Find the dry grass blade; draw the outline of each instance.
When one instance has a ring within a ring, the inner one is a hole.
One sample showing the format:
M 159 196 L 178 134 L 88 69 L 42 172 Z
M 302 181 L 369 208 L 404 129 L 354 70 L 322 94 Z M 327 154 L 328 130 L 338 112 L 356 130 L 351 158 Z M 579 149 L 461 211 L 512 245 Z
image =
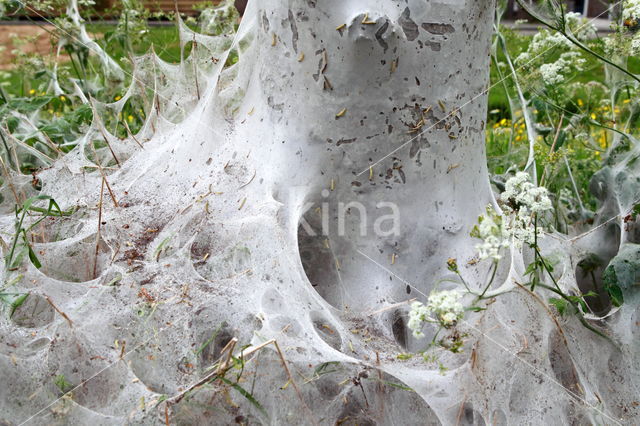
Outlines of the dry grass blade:
M 99 200 L 98 209 L 98 224 L 96 236 L 96 241 L 94 257 L 93 274 L 93 279 L 97 278 L 97 267 L 99 252 L 99 248 L 101 236 L 102 211 L 103 201 L 103 197 L 105 184 L 105 180 L 103 177 L 102 181 Z
M 45 298 L 49 304 L 53 307 L 55 311 L 59 314 L 68 322 L 71 327 L 73 327 L 73 323 L 69 317 L 55 305 L 49 296 L 45 296 Z

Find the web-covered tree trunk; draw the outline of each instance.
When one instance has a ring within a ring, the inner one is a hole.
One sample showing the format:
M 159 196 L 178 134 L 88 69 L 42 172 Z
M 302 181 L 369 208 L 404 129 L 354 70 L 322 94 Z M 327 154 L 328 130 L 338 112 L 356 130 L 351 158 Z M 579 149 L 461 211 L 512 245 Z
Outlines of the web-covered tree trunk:
M 416 341 L 404 325 L 409 298 L 423 300 L 432 288 L 450 286 L 447 259 L 457 258 L 463 276 L 477 288 L 485 282 L 486 268 L 473 262 L 475 248 L 469 232 L 493 197 L 485 168 L 484 135 L 493 4 L 492 0 L 368 1 L 267 0 L 249 3 L 237 35 L 203 36 L 180 24 L 183 46 L 192 44 L 191 55 L 178 65 L 166 64 L 152 54 L 138 59 L 130 92 L 115 104 L 92 103 L 99 117 L 119 112 L 127 100 L 156 92 L 148 104 L 146 124 L 137 136 L 118 141 L 98 119 L 76 148 L 42 175 L 43 192 L 53 196 L 63 207 L 82 206 L 72 217 L 49 222 L 36 248 L 43 268 L 23 265 L 21 287 L 32 294 L 11 321 L 3 320 L 4 341 L 16 350 L 3 350 L 0 365 L 10 386 L 0 391 L 8 421 L 99 423 L 152 423 L 393 424 L 481 424 L 550 423 L 594 415 L 595 393 L 580 386 L 584 372 L 575 370 L 567 341 L 536 299 L 525 293 L 502 297 L 488 312 L 470 314 L 461 332 L 469 336 L 461 354 L 438 350 L 408 360 L 397 354 L 425 349 L 432 336 Z M 238 348 L 276 339 L 289 365 L 287 371 L 270 345 L 255 353 L 223 377 L 180 395 L 209 373 L 234 337 Z M 522 259 L 500 269 L 498 282 L 513 279 Z M 578 325 L 571 344 L 599 344 Z M 94 144 L 105 137 L 110 146 Z

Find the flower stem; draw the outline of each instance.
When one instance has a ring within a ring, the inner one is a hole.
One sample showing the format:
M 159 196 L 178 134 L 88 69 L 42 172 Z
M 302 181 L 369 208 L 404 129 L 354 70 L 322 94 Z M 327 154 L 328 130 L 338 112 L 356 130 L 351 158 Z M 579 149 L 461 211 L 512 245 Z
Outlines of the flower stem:
M 498 264 L 498 262 L 493 262 L 493 269 L 491 277 L 487 285 L 479 296 L 479 300 L 483 299 L 484 296 L 492 284 L 496 275 L 497 268 Z

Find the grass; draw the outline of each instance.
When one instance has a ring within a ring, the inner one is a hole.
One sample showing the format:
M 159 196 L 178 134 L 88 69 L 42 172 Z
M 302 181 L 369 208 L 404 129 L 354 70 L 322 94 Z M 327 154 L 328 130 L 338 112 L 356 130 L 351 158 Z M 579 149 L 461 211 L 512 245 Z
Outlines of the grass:
M 152 48 L 161 59 L 170 63 L 179 63 L 181 56 L 178 29 L 174 23 L 170 25 L 154 26 L 149 28 L 149 32 L 142 43 L 133 46 L 135 53 L 139 55 L 146 53 Z M 5 93 L 17 96 L 28 96 L 30 91 L 34 89 L 38 92 L 45 90 L 49 80 L 48 76 L 43 72 L 25 73 L 23 69 L 17 67 L 5 71 L 2 80 Z M 94 40 L 99 44 L 122 66 L 126 69 L 130 68 L 125 48 L 113 34 L 116 28 L 115 24 L 99 23 L 87 24 L 87 31 Z M 77 78 L 82 77 L 73 68 L 72 63 L 68 60 L 60 64 L 59 69 L 63 72 L 67 72 L 73 77 Z M 189 54 L 192 45 L 188 44 L 185 47 L 185 56 Z
M 136 54 L 143 54 L 153 47 L 156 53 L 162 60 L 172 63 L 176 63 L 180 61 L 180 47 L 178 29 L 176 24 L 155 26 L 149 28 L 149 32 L 142 43 L 134 46 L 134 50 Z M 87 24 L 87 31 L 91 34 L 93 34 L 95 38 L 108 53 L 122 64 L 122 58 L 126 58 L 127 54 L 123 46 L 112 39 L 109 43 L 104 39 L 110 37 L 115 30 L 116 26 L 112 24 L 100 23 Z M 188 54 L 188 47 L 186 47 Z
M 149 32 L 142 43 L 134 46 L 135 54 L 143 54 L 153 48 L 158 56 L 163 60 L 170 63 L 178 63 L 181 59 L 178 29 L 175 24 L 149 27 Z M 113 36 L 116 25 L 105 23 L 91 23 L 87 25 L 87 30 L 102 47 L 125 69 L 129 67 L 126 50 L 121 42 Z M 489 117 L 489 121 L 495 121 L 509 116 L 509 102 L 503 85 L 496 69 L 496 64 L 492 62 L 490 72 L 491 88 L 488 95 L 488 111 L 495 111 Z M 46 76 L 27 78 L 21 70 L 9 70 L 4 80 L 9 84 L 5 85 L 7 92 L 19 96 L 26 96 L 31 89 L 40 87 L 48 82 Z M 595 58 L 590 58 L 586 72 L 580 74 L 575 80 L 583 82 L 602 81 L 603 77 L 603 67 Z M 508 30 L 510 54 L 515 57 L 528 46 L 533 36 L 519 34 Z M 79 77 L 73 69 L 70 62 L 66 62 L 61 66 L 75 77 Z M 640 71 L 640 60 L 634 60 L 629 67 L 634 71 Z M 185 56 L 189 54 L 191 45 L 187 44 L 185 48 Z M 499 54 L 499 60 L 504 60 L 503 55 Z

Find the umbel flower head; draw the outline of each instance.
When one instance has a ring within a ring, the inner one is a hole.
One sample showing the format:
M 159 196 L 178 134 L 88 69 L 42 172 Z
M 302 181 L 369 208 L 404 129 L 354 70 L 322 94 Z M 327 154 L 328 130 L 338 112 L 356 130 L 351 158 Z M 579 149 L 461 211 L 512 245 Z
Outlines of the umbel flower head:
M 538 187 L 531 183 L 529 174 L 522 172 L 518 172 L 515 176 L 507 180 L 505 186 L 505 190 L 500 197 L 504 204 L 504 211 L 511 213 L 517 212 L 534 213 L 539 213 L 551 209 L 552 205 L 548 195 L 547 189 L 543 187 Z
M 481 260 L 489 258 L 496 262 L 501 258 L 500 250 L 511 245 L 519 247 L 524 243 L 531 245 L 535 243 L 536 238 L 541 238 L 540 230 L 535 220 L 539 214 L 552 209 L 552 204 L 546 188 L 536 186 L 531 182 L 528 174 L 524 172 L 519 172 L 505 183 L 505 191 L 501 194 L 500 199 L 505 215 L 501 216 L 489 205 L 485 214 L 479 217 L 478 222 L 471 232 L 471 236 L 483 240 L 477 244 L 478 256 Z
M 518 246 L 523 243 L 530 244 L 534 244 L 536 237 L 540 237 L 540 232 L 536 224 L 535 219 L 539 214 L 552 209 L 552 203 L 548 196 L 547 188 L 542 187 L 538 187 L 531 183 L 529 175 L 524 172 L 518 172 L 516 175 L 508 180 L 505 185 L 505 189 L 500 198 L 503 204 L 503 208 L 508 217 L 505 229 L 507 233 Z
M 426 306 L 420 302 L 416 302 L 412 303 L 409 315 L 408 327 L 412 330 L 415 337 L 423 337 L 422 328 L 425 322 L 437 323 L 445 327 L 450 327 L 456 324 L 457 321 L 462 318 L 465 309 L 460 301 L 462 297 L 461 293 L 455 290 L 434 291 L 429 294 Z
M 569 74 L 583 71 L 586 61 L 579 48 L 560 32 L 543 29 L 535 34 L 527 49 L 518 55 L 515 61 L 517 65 L 526 67 L 536 82 L 540 80 L 550 87 L 557 87 L 561 83 L 565 81 Z M 596 27 L 576 12 L 569 12 L 564 15 L 565 25 L 578 40 L 585 41 L 596 37 Z M 552 49 L 560 54 L 551 62 L 545 62 L 544 59 L 549 59 L 549 55 L 544 54 Z
M 504 247 L 509 247 L 508 234 L 503 226 L 502 218 L 491 206 L 487 206 L 485 215 L 481 215 L 478 219 L 478 223 L 471 232 L 471 236 L 481 239 L 483 241 L 476 246 L 480 260 L 490 258 L 495 261 L 499 261 L 501 257 L 500 250 Z

